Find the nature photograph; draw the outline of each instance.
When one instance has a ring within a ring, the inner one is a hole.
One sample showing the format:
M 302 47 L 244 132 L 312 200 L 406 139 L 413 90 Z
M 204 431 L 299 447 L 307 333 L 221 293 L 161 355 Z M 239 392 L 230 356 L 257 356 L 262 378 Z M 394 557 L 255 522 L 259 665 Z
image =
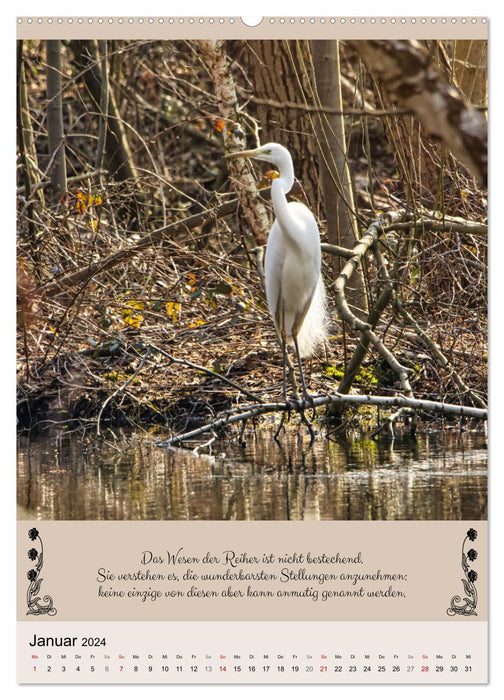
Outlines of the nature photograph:
M 18 520 L 487 520 L 488 285 L 487 170 L 487 42 L 483 40 L 85 39 L 22 39 L 16 45 L 17 376 L 17 460 Z

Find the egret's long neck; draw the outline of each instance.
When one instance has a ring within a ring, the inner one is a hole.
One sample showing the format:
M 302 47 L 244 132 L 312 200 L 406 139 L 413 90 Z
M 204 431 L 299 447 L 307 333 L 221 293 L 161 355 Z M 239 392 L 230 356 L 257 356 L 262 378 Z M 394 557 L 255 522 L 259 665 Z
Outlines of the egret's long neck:
M 280 167 L 280 177 L 276 178 L 272 181 L 271 194 L 272 201 L 277 219 L 286 236 L 290 234 L 292 217 L 289 211 L 286 195 L 291 189 L 294 183 L 294 169 L 290 158 Z

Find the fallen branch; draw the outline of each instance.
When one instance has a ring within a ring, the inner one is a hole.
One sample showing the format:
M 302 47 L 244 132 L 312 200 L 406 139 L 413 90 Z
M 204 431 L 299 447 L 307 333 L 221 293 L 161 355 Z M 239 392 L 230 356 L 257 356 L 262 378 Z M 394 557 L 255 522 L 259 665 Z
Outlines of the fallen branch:
M 301 413 L 308 409 L 330 404 L 348 404 L 387 407 L 399 407 L 438 413 L 456 415 L 463 417 L 487 420 L 488 416 L 488 410 L 435 401 L 411 398 L 406 396 L 398 396 L 392 397 L 361 395 L 346 395 L 338 394 L 313 397 L 313 403 L 303 400 L 292 402 L 260 403 L 229 410 L 221 413 L 212 422 L 177 436 L 155 443 L 159 447 L 169 447 L 192 439 L 209 432 L 218 430 L 232 424 L 269 413 L 296 411 Z
M 451 220 L 447 218 L 445 220 L 433 219 L 422 219 L 410 221 L 406 221 L 384 227 L 384 231 L 395 230 L 423 229 L 433 231 L 467 233 L 485 235 L 488 233 L 488 226 L 485 224 L 480 224 L 475 222 L 460 220 Z

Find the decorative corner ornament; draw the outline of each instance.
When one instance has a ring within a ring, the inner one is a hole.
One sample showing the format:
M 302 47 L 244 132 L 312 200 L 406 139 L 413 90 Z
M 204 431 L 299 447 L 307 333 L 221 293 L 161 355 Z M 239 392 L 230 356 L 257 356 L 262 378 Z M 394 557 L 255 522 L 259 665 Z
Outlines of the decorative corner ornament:
M 52 616 L 56 615 L 57 611 L 53 604 L 52 596 L 46 595 L 42 598 L 38 595 L 43 580 L 40 575 L 43 565 L 43 544 L 38 531 L 36 528 L 29 529 L 28 536 L 33 543 L 38 539 L 40 551 L 33 547 L 27 553 L 28 557 L 32 562 L 36 562 L 33 568 L 27 572 L 27 577 L 30 582 L 27 591 L 27 604 L 28 608 L 27 615 L 48 615 Z M 39 603 L 42 599 L 44 604 Z
M 464 578 L 461 579 L 466 595 L 463 599 L 457 595 L 452 597 L 450 606 L 447 610 L 447 614 L 451 616 L 458 615 L 462 615 L 466 616 L 477 615 L 476 609 L 478 598 L 475 583 L 478 577 L 477 572 L 471 568 L 471 564 L 475 561 L 478 555 L 477 551 L 472 547 L 466 551 L 466 547 L 471 543 L 475 541 L 477 537 L 477 531 L 471 527 L 467 532 L 462 544 L 462 554 L 461 563 L 464 574 Z

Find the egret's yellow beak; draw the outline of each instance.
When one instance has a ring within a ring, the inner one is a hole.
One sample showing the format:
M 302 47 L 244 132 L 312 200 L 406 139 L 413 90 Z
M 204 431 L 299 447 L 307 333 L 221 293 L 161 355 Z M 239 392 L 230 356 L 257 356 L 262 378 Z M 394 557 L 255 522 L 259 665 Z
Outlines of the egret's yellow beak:
M 260 149 L 251 149 L 253 150 L 248 150 L 235 152 L 227 154 L 224 155 L 224 158 L 229 159 L 235 158 L 256 157 Z

